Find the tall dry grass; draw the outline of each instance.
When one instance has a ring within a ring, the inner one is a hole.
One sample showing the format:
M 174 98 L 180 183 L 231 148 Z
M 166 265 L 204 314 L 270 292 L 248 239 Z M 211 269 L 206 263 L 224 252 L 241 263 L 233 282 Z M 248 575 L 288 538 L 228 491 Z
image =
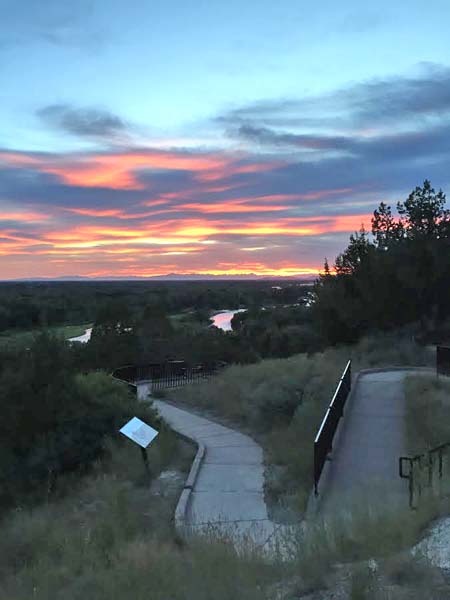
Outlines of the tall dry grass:
M 411 454 L 416 454 L 424 452 L 429 449 L 445 443 L 450 442 L 450 379 L 445 377 L 437 377 L 433 375 L 411 375 L 406 378 L 404 384 L 406 408 L 406 426 L 408 446 Z
M 173 528 L 172 517 L 177 493 L 160 497 L 151 495 L 147 483 L 140 480 L 142 467 L 139 455 L 130 447 L 122 447 L 108 468 L 98 464 L 98 472 L 85 480 L 73 494 L 60 501 L 37 507 L 32 511 L 15 511 L 2 523 L 0 541 L 0 598 L 11 600 L 61 600 L 105 600 L 129 598 L 140 600 L 230 600 L 289 600 L 306 597 L 326 599 L 333 596 L 340 587 L 346 592 L 342 598 L 359 598 L 365 589 L 368 598 L 405 598 L 416 589 L 436 594 L 448 589 L 437 571 L 418 557 L 412 557 L 409 550 L 420 538 L 427 524 L 443 508 L 431 503 L 414 512 L 399 508 L 380 498 L 380 494 L 370 493 L 330 514 L 316 518 L 299 527 L 287 529 L 280 537 L 280 555 L 267 554 L 256 548 L 238 549 L 211 529 L 210 535 L 184 541 L 178 538 Z M 376 572 L 368 568 L 369 560 L 376 562 Z M 128 463 L 131 469 L 125 474 L 121 468 Z M 378 596 L 393 591 L 398 595 Z

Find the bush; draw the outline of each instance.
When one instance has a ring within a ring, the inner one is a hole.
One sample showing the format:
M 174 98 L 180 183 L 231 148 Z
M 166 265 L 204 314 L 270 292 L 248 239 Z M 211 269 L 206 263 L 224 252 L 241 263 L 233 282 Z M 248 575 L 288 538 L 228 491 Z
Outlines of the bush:
M 105 438 L 116 433 L 130 417 L 142 415 L 147 421 L 156 422 L 156 416 L 150 407 L 140 406 L 124 385 L 103 373 L 77 374 L 70 361 L 70 354 L 66 345 L 58 340 L 45 335 L 37 338 L 35 344 L 15 369 L 8 368 L 0 374 L 0 393 L 8 418 L 0 422 L 0 504 L 7 505 L 20 496 L 22 501 L 36 490 L 49 492 L 53 489 L 60 474 L 86 467 L 103 452 Z

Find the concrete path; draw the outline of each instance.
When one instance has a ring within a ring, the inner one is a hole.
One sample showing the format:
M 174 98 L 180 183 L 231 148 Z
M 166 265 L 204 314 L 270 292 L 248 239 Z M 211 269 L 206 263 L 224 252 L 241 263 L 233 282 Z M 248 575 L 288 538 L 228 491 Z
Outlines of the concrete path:
M 324 470 L 319 486 L 320 499 L 316 507 L 323 511 L 342 509 L 358 502 L 361 493 L 368 494 L 378 501 L 400 502 L 406 507 L 408 502 L 407 481 L 400 478 L 398 472 L 398 457 L 407 454 L 405 423 L 405 404 L 403 381 L 408 374 L 428 374 L 430 369 L 405 369 L 363 373 L 358 379 L 336 437 L 331 459 Z M 263 452 L 261 447 L 249 436 L 162 401 L 154 400 L 155 407 L 173 429 L 205 446 L 206 454 L 191 494 L 187 517 L 188 525 L 195 531 L 204 531 L 210 525 L 241 539 L 246 537 L 269 550 L 273 547 L 286 544 L 285 539 L 290 527 L 277 525 L 269 519 L 263 491 L 264 479 Z M 148 386 L 138 386 L 138 397 L 144 399 L 148 392 Z
M 404 378 L 409 374 L 425 372 L 405 369 L 362 374 L 358 379 L 349 404 L 346 408 L 342 422 L 324 478 L 319 484 L 319 492 L 322 499 L 321 508 L 326 509 L 342 506 L 347 496 L 357 501 L 359 493 L 372 495 L 385 500 L 389 496 L 389 502 L 402 502 L 406 507 L 408 500 L 407 481 L 400 478 L 398 471 L 398 458 L 402 455 L 407 455 L 405 420 L 405 401 L 403 385 Z
M 175 430 L 205 447 L 205 455 L 192 491 L 188 507 L 187 520 L 190 528 L 195 531 L 206 531 L 212 527 L 234 537 L 247 538 L 261 546 L 265 544 L 274 533 L 278 526 L 269 519 L 263 491 L 264 479 L 263 450 L 251 437 L 160 400 L 154 399 L 154 405 L 165 421 Z M 138 391 L 138 397 L 144 398 L 145 388 Z

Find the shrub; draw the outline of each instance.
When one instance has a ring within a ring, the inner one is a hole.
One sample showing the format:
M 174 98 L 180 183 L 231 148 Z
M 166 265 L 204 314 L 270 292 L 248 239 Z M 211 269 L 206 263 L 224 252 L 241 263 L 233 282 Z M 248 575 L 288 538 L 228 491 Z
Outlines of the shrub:
M 22 501 L 36 490 L 50 492 L 60 474 L 89 466 L 103 451 L 105 438 L 116 434 L 119 428 L 132 416 L 142 416 L 148 421 L 157 423 L 156 413 L 150 407 L 138 404 L 125 386 L 103 373 L 77 374 L 71 364 L 67 345 L 44 334 L 38 337 L 29 354 L 24 356 L 22 361 L 15 370 L 10 368 L 3 371 L 0 377 L 0 392 L 8 418 L 0 422 L 0 504 L 7 505 L 20 495 Z

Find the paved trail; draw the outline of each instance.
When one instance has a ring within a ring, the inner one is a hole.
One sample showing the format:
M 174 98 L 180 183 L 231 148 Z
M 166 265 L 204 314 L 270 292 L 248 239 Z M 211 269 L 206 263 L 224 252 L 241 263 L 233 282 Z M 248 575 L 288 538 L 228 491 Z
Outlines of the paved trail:
M 398 458 L 402 455 L 407 455 L 405 420 L 406 412 L 403 384 L 406 375 L 428 372 L 423 370 L 414 371 L 405 369 L 362 374 L 355 387 L 350 405 L 346 408 L 341 431 L 334 448 L 325 481 L 319 484 L 323 508 L 333 507 L 337 504 L 341 505 L 345 496 L 357 497 L 358 492 L 388 493 L 390 502 L 397 501 L 407 505 L 407 481 L 400 478 L 398 471 Z
M 285 528 L 276 524 L 269 519 L 263 491 L 264 479 L 263 452 L 261 447 L 249 436 L 162 401 L 154 400 L 155 405 L 161 415 L 174 430 L 205 446 L 206 454 L 191 494 L 186 521 L 192 529 L 199 531 L 211 524 L 238 537 L 248 536 L 257 543 L 268 548 L 277 538 L 282 539 Z M 389 501 L 397 500 L 407 506 L 407 482 L 398 476 L 398 457 L 406 453 L 405 406 L 403 379 L 412 372 L 405 369 L 362 374 L 358 380 L 350 403 L 346 408 L 341 430 L 326 474 L 319 485 L 321 499 L 319 506 L 322 511 L 343 506 L 346 495 L 357 499 L 359 490 L 373 491 L 377 485 L 377 493 L 389 494 Z M 143 399 L 148 394 L 148 384 L 140 384 L 137 396 Z
M 205 456 L 191 495 L 187 516 L 189 525 L 194 530 L 204 530 L 209 524 L 235 536 L 243 537 L 250 536 L 257 544 L 264 545 L 273 534 L 278 526 L 269 519 L 263 491 L 264 479 L 263 450 L 253 439 L 246 435 L 160 400 L 154 400 L 154 404 L 165 421 L 176 431 L 205 446 Z M 145 393 L 144 388 L 137 392 L 141 398 Z

